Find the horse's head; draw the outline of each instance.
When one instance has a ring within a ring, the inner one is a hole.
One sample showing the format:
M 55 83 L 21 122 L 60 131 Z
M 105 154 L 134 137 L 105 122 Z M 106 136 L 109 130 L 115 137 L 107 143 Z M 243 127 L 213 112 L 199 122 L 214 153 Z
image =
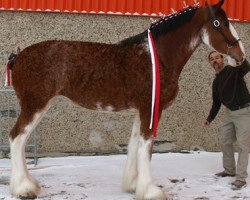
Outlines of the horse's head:
M 214 5 L 208 5 L 207 1 L 206 3 L 206 7 L 204 9 L 206 14 L 205 18 L 206 22 L 203 27 L 204 33 L 203 31 L 203 36 L 202 38 L 204 43 L 221 53 L 229 55 L 230 57 L 235 59 L 237 62 L 241 63 L 245 58 L 245 54 L 243 45 L 239 38 L 237 33 L 234 28 L 228 20 L 227 16 L 224 10 L 221 8 L 225 0 L 221 0 L 220 2 Z

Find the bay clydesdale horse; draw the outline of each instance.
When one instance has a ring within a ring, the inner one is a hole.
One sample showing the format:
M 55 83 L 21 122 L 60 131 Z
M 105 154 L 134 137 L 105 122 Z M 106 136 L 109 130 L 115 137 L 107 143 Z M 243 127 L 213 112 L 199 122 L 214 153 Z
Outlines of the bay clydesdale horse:
M 153 129 L 149 128 L 151 118 L 152 96 L 152 63 L 148 40 L 148 29 L 146 31 L 115 44 L 109 44 L 75 41 L 46 41 L 27 47 L 16 56 L 12 71 L 12 82 L 20 103 L 21 110 L 20 115 L 10 134 L 12 169 L 10 185 L 12 195 L 21 198 L 37 198 L 39 191 L 39 184 L 29 173 L 26 165 L 24 147 L 31 132 L 35 128 L 51 105 L 51 100 L 58 95 L 63 95 L 85 108 L 95 110 L 106 110 L 116 112 L 133 108 L 137 110 L 130 141 L 128 147 L 128 157 L 123 176 L 123 190 L 129 192 L 135 192 L 136 200 L 166 200 L 166 194 L 154 184 L 151 169 L 150 161 L 153 142 Z M 198 46 L 203 43 L 223 54 L 227 54 L 239 62 L 243 61 L 245 57 L 243 46 L 234 28 L 228 20 L 225 12 L 221 7 L 225 0 L 221 0 L 216 4 L 211 6 L 207 4 L 203 7 L 196 5 L 188 7 L 179 12 L 166 16 L 151 24 L 150 31 L 152 35 L 159 64 L 160 78 L 160 94 L 158 114 L 159 120 L 163 109 L 167 108 L 177 95 L 178 89 L 178 79 L 185 64 Z

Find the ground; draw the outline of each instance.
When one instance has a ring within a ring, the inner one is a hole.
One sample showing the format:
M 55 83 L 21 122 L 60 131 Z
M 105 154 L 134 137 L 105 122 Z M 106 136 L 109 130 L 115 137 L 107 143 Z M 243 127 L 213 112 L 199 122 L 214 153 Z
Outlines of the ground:
M 61 200 L 65 199 L 74 200 L 133 200 L 135 195 L 124 193 L 121 189 L 121 179 L 124 166 L 126 159 L 126 155 L 115 155 L 113 156 L 100 156 L 78 157 L 44 158 L 39 159 L 36 167 L 29 165 L 30 173 L 39 181 L 42 188 L 38 200 Z M 218 178 L 213 175 L 222 170 L 221 153 L 197 152 L 191 152 L 187 153 L 176 153 L 154 154 L 152 160 L 152 167 L 153 175 L 155 179 L 155 183 L 162 187 L 170 200 L 245 200 L 250 200 L 250 185 L 240 190 L 232 190 L 230 183 L 235 179 L 232 177 Z M 14 200 L 9 193 L 10 163 L 10 159 L 0 159 L 0 200 Z M 250 176 L 246 181 L 250 184 Z M 250 171 L 250 166 L 247 171 Z

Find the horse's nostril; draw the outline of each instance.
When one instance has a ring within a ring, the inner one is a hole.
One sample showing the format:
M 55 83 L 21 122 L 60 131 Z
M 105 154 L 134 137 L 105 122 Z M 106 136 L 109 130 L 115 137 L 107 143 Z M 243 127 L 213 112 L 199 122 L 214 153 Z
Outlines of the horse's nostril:
M 230 57 L 233 59 L 237 59 L 236 58 L 234 55 Z
M 240 61 L 238 57 L 233 55 L 233 56 L 230 57 L 235 60 L 237 62 L 239 62 Z

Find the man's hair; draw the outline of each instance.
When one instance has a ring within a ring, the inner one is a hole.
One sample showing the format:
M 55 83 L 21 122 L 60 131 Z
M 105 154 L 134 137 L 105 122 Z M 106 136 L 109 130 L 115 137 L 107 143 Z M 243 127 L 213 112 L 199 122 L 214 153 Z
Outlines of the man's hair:
M 223 58 L 223 55 L 219 53 L 218 51 L 214 50 L 210 52 L 208 56 L 208 60 L 210 60 L 210 58 L 211 54 L 217 52 L 220 54 L 221 58 Z

